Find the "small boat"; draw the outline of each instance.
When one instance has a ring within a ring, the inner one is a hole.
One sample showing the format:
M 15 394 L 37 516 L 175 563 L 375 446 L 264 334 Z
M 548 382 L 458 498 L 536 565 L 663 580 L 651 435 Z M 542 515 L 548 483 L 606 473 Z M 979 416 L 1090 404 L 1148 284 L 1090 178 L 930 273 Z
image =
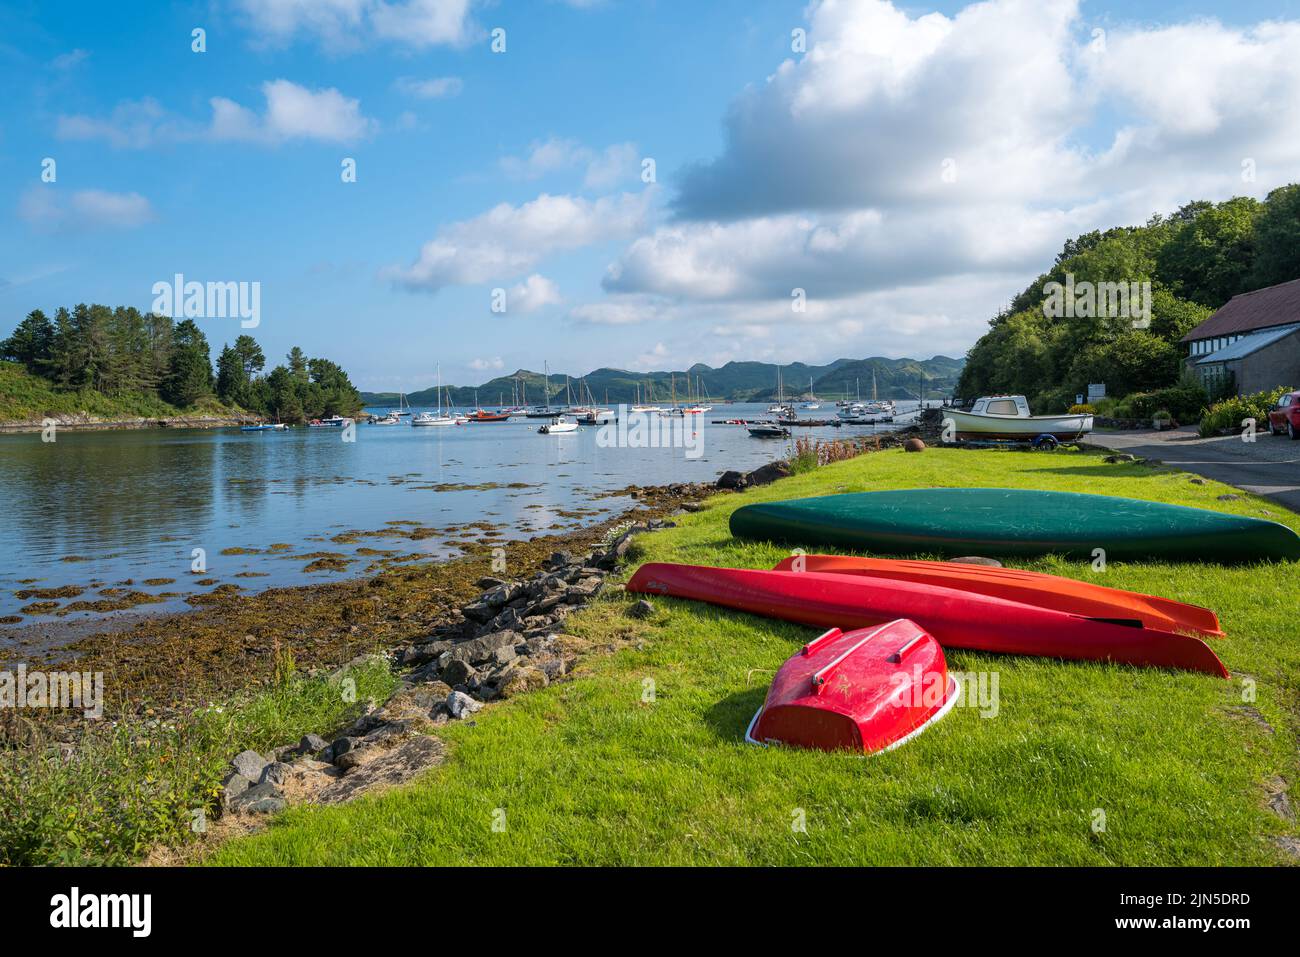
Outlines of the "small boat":
M 1198 637 L 1145 628 L 1139 620 L 1087 617 L 937 585 L 836 574 L 724 568 L 651 562 L 641 566 L 625 586 L 627 591 L 685 598 L 760 615 L 819 627 L 868 627 L 903 617 L 914 621 L 947 648 L 964 648 L 981 651 L 1189 670 L 1228 679 L 1229 673 L 1212 649 Z
M 478 423 L 499 422 L 508 421 L 510 417 L 507 413 L 494 413 L 481 409 L 478 409 L 464 417 L 465 422 L 472 423 Z
M 553 422 L 540 426 L 537 431 L 541 434 L 559 434 L 577 431 L 579 427 L 577 422 L 572 419 L 564 417 L 559 417 Z
M 281 423 L 264 423 L 261 424 L 241 426 L 239 431 L 246 432 L 287 431 L 288 425 Z
M 401 419 L 398 412 L 394 411 L 390 411 L 389 413 L 381 417 L 376 417 L 372 419 L 370 424 L 375 425 L 380 425 L 384 426 L 401 424 Z
M 1052 553 L 1091 561 L 1097 548 L 1103 549 L 1108 560 L 1202 561 L 1220 563 L 1300 559 L 1300 537 L 1288 527 L 1275 522 L 1197 508 L 1095 494 L 1018 489 L 978 488 L 931 488 L 852 493 L 751 504 L 737 509 L 730 517 L 730 533 L 739 538 L 782 542 L 810 549 L 824 547 L 899 554 L 931 553 L 1038 556 Z
M 1026 398 L 1021 395 L 980 397 L 968 411 L 945 407 L 942 411 L 945 429 L 950 424 L 958 441 L 1030 441 L 1049 434 L 1057 442 L 1073 442 L 1093 429 L 1093 416 L 1089 414 L 1032 416 Z
M 789 557 L 774 566 L 774 570 L 852 575 L 926 583 L 998 597 L 1082 616 L 1139 620 L 1145 627 L 1165 631 L 1188 632 L 1210 637 L 1225 635 L 1213 610 L 1155 596 L 1117 589 L 1046 573 L 957 562 L 943 562 L 810 554 Z
M 788 429 L 777 425 L 765 424 L 756 424 L 747 426 L 747 430 L 752 437 L 761 438 L 777 438 L 788 437 L 790 434 Z
M 745 740 L 757 744 L 775 744 L 826 751 L 849 751 L 868 754 L 893 749 L 911 740 L 950 711 L 958 699 L 957 679 L 949 674 L 941 644 L 912 621 L 901 618 L 869 629 L 845 632 L 833 627 L 786 661 L 775 675 L 764 703 L 750 723 Z
M 341 428 L 352 422 L 352 419 L 336 415 L 332 415 L 323 419 L 314 419 L 308 423 L 309 427 L 318 428 L 325 428 L 330 427 L 337 428 Z
M 425 411 L 418 414 L 412 417 L 411 422 L 411 427 L 443 427 L 456 425 L 456 421 L 454 417 L 440 412 L 436 414 Z

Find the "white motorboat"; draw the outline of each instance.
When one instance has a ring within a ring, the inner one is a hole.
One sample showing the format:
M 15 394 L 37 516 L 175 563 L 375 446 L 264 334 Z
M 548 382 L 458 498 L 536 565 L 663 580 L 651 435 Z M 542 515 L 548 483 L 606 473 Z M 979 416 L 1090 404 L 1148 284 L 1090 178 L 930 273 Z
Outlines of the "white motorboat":
M 1040 436 L 1050 435 L 1058 442 L 1072 442 L 1093 429 L 1093 416 L 1089 414 L 1075 414 L 1036 416 L 1031 415 L 1026 398 L 1021 395 L 980 397 L 968 411 L 951 408 L 942 409 L 944 430 L 951 428 L 959 441 L 1003 440 L 1018 441 L 1031 441 Z
M 579 427 L 578 422 L 565 416 L 561 416 L 552 422 L 541 426 L 537 429 L 540 434 L 559 434 L 577 431 Z

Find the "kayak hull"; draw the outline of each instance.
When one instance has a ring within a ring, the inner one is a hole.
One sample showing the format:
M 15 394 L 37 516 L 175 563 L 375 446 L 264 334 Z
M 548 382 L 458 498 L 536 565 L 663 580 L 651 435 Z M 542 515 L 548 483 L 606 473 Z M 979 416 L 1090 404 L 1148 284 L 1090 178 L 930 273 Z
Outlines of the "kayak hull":
M 657 563 L 646 563 L 627 582 L 627 591 L 692 599 L 760 615 L 814 626 L 860 628 L 908 617 L 947 648 L 1107 662 L 1195 671 L 1227 679 L 1228 671 L 1207 644 L 1199 638 L 1130 625 L 1069 614 L 1009 600 L 932 585 L 825 573 L 800 573 Z
M 845 632 L 833 628 L 789 658 L 775 675 L 764 704 L 751 722 L 745 738 L 752 743 L 776 744 L 827 751 L 879 752 L 901 745 L 944 716 L 955 702 L 958 685 L 948 673 L 941 645 L 912 621 L 896 620 L 874 628 Z
M 932 584 L 1006 599 L 1088 617 L 1137 618 L 1145 627 L 1159 630 L 1194 633 L 1215 638 L 1225 635 L 1215 613 L 1208 609 L 1155 596 L 1106 587 L 1092 583 L 1043 573 L 954 562 L 939 562 L 830 555 L 799 555 L 782 560 L 773 570 L 840 574 Z
M 892 553 L 987 554 L 1034 556 L 1052 553 L 1093 560 L 1102 548 L 1107 559 L 1143 559 L 1229 563 L 1300 559 L 1300 535 L 1279 523 L 1182 506 L 1100 495 L 1019 489 L 945 488 L 880 491 L 751 504 L 736 510 L 729 521 L 732 534 L 739 538 Z

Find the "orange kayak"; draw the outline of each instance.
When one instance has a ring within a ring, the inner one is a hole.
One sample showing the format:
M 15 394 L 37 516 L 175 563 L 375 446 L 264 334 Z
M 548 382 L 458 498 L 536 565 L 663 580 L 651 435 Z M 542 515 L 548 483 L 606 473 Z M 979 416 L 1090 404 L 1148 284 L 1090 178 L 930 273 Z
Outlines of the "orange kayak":
M 812 554 L 784 559 L 773 570 L 844 574 L 935 585 L 995 597 L 1078 615 L 1097 618 L 1136 618 L 1146 627 L 1162 631 L 1189 632 L 1212 637 L 1224 636 L 1216 615 L 1209 609 L 1152 596 L 1044 573 L 963 563 L 902 560 Z

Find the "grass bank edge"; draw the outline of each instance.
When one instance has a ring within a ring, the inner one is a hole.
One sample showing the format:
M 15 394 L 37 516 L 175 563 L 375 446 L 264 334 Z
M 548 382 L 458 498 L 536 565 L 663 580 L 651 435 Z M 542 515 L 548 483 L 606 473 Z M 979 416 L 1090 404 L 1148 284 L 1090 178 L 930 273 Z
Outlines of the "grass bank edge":
M 609 594 L 570 619 L 569 630 L 617 653 L 587 657 L 572 681 L 489 707 L 472 726 L 453 726 L 438 732 L 450 744 L 448 762 L 401 789 L 341 808 L 292 808 L 266 832 L 225 845 L 206 858 L 213 864 L 898 863 L 1095 864 L 1256 864 L 1288 861 L 1277 841 L 1300 833 L 1265 807 L 1271 788 L 1281 778 L 1295 779 L 1300 632 L 1280 612 L 1248 600 L 1250 575 L 1266 575 L 1270 567 L 1220 569 L 1216 566 L 1112 563 L 1105 583 L 1219 607 L 1230 637 L 1218 649 L 1234 672 L 1233 682 L 1159 671 L 952 651 L 949 665 L 960 670 L 998 669 L 1025 705 L 1004 732 L 948 719 L 903 750 L 872 760 L 750 747 L 739 740 L 766 684 L 751 672 L 769 671 L 808 638 L 808 629 L 669 599 L 654 599 L 658 612 L 646 623 L 623 614 L 632 596 Z M 1043 454 L 933 450 L 917 457 L 893 450 L 821 468 L 739 495 L 718 495 L 670 529 L 639 538 L 625 575 L 646 559 L 766 568 L 786 553 L 772 545 L 732 541 L 725 528 L 731 510 L 752 501 L 923 484 L 1038 486 L 1147 498 L 1271 518 L 1295 526 L 1296 517 L 1253 495 L 1220 503 L 1228 486 L 1191 484 L 1187 473 L 1130 463 L 1106 465 L 1100 453 Z M 810 842 L 791 832 L 788 800 L 803 801 L 820 821 L 837 818 L 837 842 Z M 1084 578 L 1080 564 L 1049 558 L 1016 565 Z M 1110 832 L 1094 833 L 1087 817 L 1101 803 L 1112 809 Z M 663 691 L 657 707 L 638 703 L 645 679 L 654 677 Z M 511 839 L 499 837 L 490 824 L 497 809 L 509 814 Z M 1259 687 L 1255 702 L 1242 704 L 1245 676 Z

